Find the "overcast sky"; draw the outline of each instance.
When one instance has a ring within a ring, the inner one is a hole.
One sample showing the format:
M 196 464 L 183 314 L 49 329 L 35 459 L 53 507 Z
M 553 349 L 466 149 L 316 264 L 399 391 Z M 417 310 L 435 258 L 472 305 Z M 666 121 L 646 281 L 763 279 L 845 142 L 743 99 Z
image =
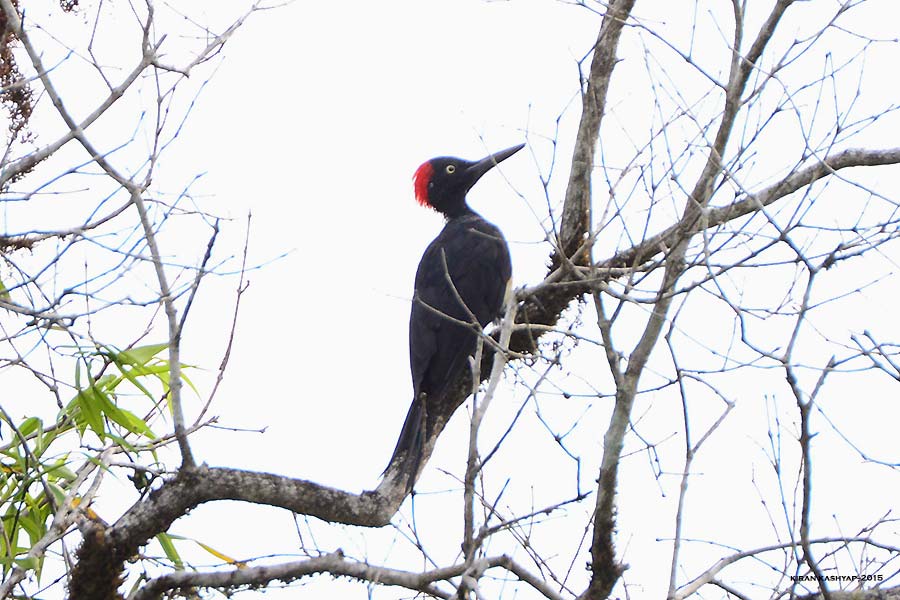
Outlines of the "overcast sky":
M 228 373 L 211 412 L 225 429 L 202 431 L 193 438 L 198 459 L 214 464 L 270 471 L 353 491 L 373 488 L 391 453 L 411 399 L 407 342 L 409 305 L 415 268 L 425 247 L 443 226 L 440 216 L 415 204 L 410 177 L 420 163 L 434 156 L 453 155 L 473 159 L 524 141 L 528 147 L 483 178 L 469 196 L 472 207 L 503 230 L 511 246 L 516 286 L 537 284 L 545 272 L 549 247 L 543 240 L 547 204 L 539 177 L 546 174 L 559 141 L 550 201 L 561 201 L 580 106 L 578 64 L 595 41 L 601 17 L 585 8 L 548 0 L 489 2 L 469 0 L 380 2 L 345 0 L 338 2 L 297 2 L 253 15 L 226 46 L 178 138 L 161 157 L 156 187 L 175 196 L 188 185 L 197 207 L 227 217 L 215 254 L 226 272 L 238 267 L 247 214 L 251 212 L 249 288 L 244 296 Z M 647 459 L 631 462 L 623 479 L 618 549 L 633 568 L 626 576 L 636 597 L 662 597 L 668 582 L 658 576 L 671 548 L 657 539 L 672 536 L 671 512 L 642 510 L 642 498 L 671 504 L 674 480 L 658 482 Z M 177 522 L 172 532 L 195 535 L 227 554 L 243 557 L 297 549 L 292 520 L 286 512 L 220 503 L 193 512 L 196 530 Z M 199 368 L 191 375 L 208 391 L 228 338 L 236 279 L 213 276 L 205 281 L 186 332 L 184 360 Z M 716 478 L 697 477 L 693 499 L 703 511 L 733 510 L 736 522 L 759 507 L 759 498 L 747 493 L 759 454 L 739 468 L 719 470 Z M 621 130 L 646 114 L 645 80 L 615 80 L 608 113 L 611 136 L 601 141 L 608 156 L 633 150 Z M 447 489 L 451 481 L 438 468 L 461 468 L 467 417 L 459 410 L 419 485 L 426 491 Z M 334 527 L 317 542 L 377 562 L 392 556 L 394 531 L 368 532 Z M 541 474 L 540 444 L 551 444 L 534 421 L 521 424 L 521 441 L 534 434 L 535 455 L 505 456 L 503 464 L 527 492 L 528 477 L 559 476 L 559 485 L 576 493 L 573 472 Z M 681 42 L 689 38 L 695 2 L 644 7 L 643 22 Z M 766 408 L 763 401 L 731 424 L 710 457 L 710 469 L 729 459 L 729 443 L 765 429 Z M 430 533 L 458 537 L 460 507 L 439 494 L 422 498 L 422 511 L 438 519 Z M 207 240 L 194 230 L 175 229 L 163 250 L 189 262 L 201 256 Z M 846 498 L 846 505 L 862 505 L 861 516 L 841 515 L 853 528 L 873 517 L 884 498 L 900 496 L 900 482 L 891 479 L 876 496 Z M 728 66 L 713 26 L 694 42 L 698 60 L 713 74 Z M 600 402 L 586 409 L 584 435 L 598 454 L 609 405 Z M 219 31 L 241 12 L 237 2 L 217 4 L 191 16 Z M 722 543 L 770 543 L 771 532 L 748 525 L 722 535 Z M 900 331 L 887 295 L 870 298 L 872 310 L 846 316 L 849 321 L 882 311 L 888 331 Z M 872 59 L 867 91 L 880 80 L 895 95 L 889 61 Z M 896 415 L 863 424 L 873 440 L 895 438 Z M 829 456 L 829 465 L 847 469 L 857 477 L 884 477 L 845 455 Z M 585 521 L 554 523 L 568 551 Z M 876 146 L 896 144 L 896 129 L 880 127 L 866 141 Z M 896 20 L 880 19 L 869 24 L 873 34 L 896 37 Z M 824 477 L 822 496 L 832 498 L 852 481 Z M 496 404 L 497 414 L 509 416 L 523 399 L 509 393 Z M 718 548 L 695 549 L 694 567 L 712 562 L 723 552 Z M 659 428 L 676 429 L 677 410 L 654 412 Z M 644 61 L 640 44 L 626 43 L 618 54 L 627 61 Z M 587 349 L 583 364 L 594 373 L 603 367 L 601 356 Z M 311 594 L 335 593 L 336 581 L 306 587 Z M 135 125 L 112 116 L 98 127 L 131 129 Z M 196 89 L 212 72 L 198 67 L 188 89 Z M 121 38 L 135 37 L 134 21 L 124 21 Z M 688 99 L 706 93 L 700 88 L 680 90 Z M 897 458 L 895 445 L 874 450 Z M 179 18 L 161 5 L 160 19 Z M 375 597 L 393 598 L 398 592 L 385 589 Z M 802 12 L 791 28 L 815 12 Z M 593 310 L 585 310 L 584 322 L 594 321 Z M 761 169 L 757 182 L 775 174 Z M 731 498 L 721 490 L 742 489 Z M 597 473 L 581 474 L 589 484 Z M 302 597 L 293 589 L 282 597 Z M 573 388 L 585 385 L 573 375 Z

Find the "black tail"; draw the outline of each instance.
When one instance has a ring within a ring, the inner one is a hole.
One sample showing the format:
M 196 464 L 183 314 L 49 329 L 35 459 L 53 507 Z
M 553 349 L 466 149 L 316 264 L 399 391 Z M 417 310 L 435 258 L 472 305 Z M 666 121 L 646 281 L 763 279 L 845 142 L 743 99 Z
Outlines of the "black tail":
M 382 476 L 396 463 L 400 463 L 399 467 L 406 478 L 406 492 L 408 493 L 412 490 L 422 459 L 424 441 L 426 425 L 426 412 L 424 408 L 424 397 L 413 400 L 404 423 L 391 459 Z

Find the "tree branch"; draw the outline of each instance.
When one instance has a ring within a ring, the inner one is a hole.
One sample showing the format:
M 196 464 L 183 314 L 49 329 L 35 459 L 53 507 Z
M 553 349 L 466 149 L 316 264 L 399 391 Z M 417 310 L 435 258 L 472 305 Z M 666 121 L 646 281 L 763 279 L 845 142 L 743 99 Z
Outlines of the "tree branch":
M 380 527 L 388 524 L 405 497 L 405 486 L 380 486 L 378 491 L 353 494 L 306 481 L 271 474 L 223 468 L 213 468 L 203 465 L 193 468 L 182 468 L 175 477 L 167 481 L 147 497 L 138 501 L 112 526 L 87 532 L 78 553 L 78 562 L 71 574 L 70 598 L 114 598 L 124 563 L 155 535 L 168 529 L 173 522 L 201 504 L 212 501 L 233 500 L 284 508 L 293 512 L 316 517 L 329 522 L 370 527 Z
M 617 269 L 643 263 L 675 245 L 683 236 L 714 228 L 757 211 L 813 183 L 842 169 L 860 166 L 878 166 L 900 164 L 900 147 L 877 150 L 858 148 L 845 150 L 824 158 L 814 164 L 800 168 L 776 183 L 744 198 L 722 207 L 714 207 L 707 209 L 704 223 L 696 222 L 686 233 L 682 223 L 677 223 L 638 244 L 596 263 L 596 269 L 602 273 L 606 269 Z
M 555 264 L 562 264 L 569 256 L 577 264 L 589 263 L 590 246 L 582 253 L 576 254 L 591 226 L 591 208 L 592 202 L 591 187 L 594 165 L 594 157 L 613 71 L 617 61 L 615 56 L 622 30 L 634 5 L 634 0 L 619 0 L 610 3 L 602 22 L 598 38 L 594 47 L 589 76 L 582 98 L 582 112 L 574 148 L 559 234 L 559 256 L 555 259 Z
M 130 596 L 128 600 L 160 600 L 166 592 L 199 587 L 225 589 L 234 589 L 241 586 L 252 586 L 265 585 L 275 581 L 289 582 L 315 573 L 328 573 L 333 576 L 344 576 L 380 584 L 399 586 L 440 598 L 452 597 L 436 587 L 435 583 L 463 575 L 469 567 L 465 563 L 418 573 L 377 566 L 345 558 L 341 552 L 337 551 L 319 557 L 277 565 L 270 565 L 223 571 L 180 571 L 167 574 L 152 580 Z M 507 555 L 478 559 L 475 566 L 482 571 L 492 568 L 505 569 L 536 590 L 549 600 L 562 600 L 562 596 L 557 593 L 540 578 L 531 573 Z

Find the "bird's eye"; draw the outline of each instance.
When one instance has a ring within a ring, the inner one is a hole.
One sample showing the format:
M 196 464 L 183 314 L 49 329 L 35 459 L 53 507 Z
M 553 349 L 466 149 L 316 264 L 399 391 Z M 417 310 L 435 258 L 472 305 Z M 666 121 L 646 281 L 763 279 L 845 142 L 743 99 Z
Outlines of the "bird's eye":
M 451 164 L 452 165 L 447 165 L 445 170 L 447 174 L 452 174 L 455 172 L 456 168 L 456 166 Z

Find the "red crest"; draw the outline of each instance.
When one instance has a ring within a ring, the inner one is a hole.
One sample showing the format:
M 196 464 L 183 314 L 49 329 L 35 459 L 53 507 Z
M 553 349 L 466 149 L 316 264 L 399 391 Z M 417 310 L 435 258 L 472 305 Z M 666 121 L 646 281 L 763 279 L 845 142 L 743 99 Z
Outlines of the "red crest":
M 424 207 L 433 208 L 428 197 L 428 187 L 434 172 L 430 161 L 422 164 L 416 171 L 413 177 L 415 196 L 418 203 Z

